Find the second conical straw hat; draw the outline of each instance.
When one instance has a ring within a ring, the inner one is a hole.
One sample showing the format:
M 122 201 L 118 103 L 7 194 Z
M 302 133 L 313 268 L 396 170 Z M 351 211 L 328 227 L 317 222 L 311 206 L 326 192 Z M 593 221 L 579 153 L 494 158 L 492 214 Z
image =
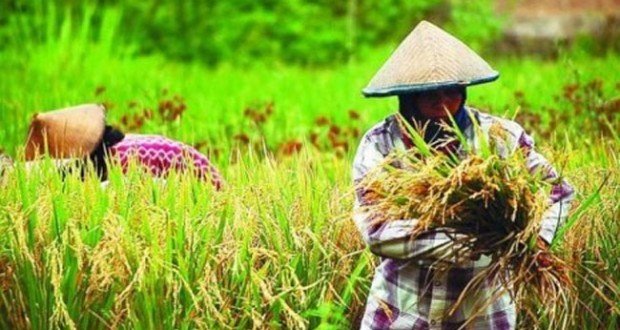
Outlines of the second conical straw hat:
M 83 105 L 37 114 L 33 118 L 30 127 L 25 152 L 26 160 L 33 160 L 38 156 L 47 152 L 53 158 L 71 158 L 88 156 L 101 143 L 105 127 L 105 109 L 102 105 L 94 104 L 85 104 Z
M 363 92 L 364 96 L 375 97 L 404 94 L 453 86 L 467 86 L 492 81 L 498 78 L 499 74 L 485 61 L 471 49 L 453 36 L 436 26 L 426 21 L 421 21 L 398 47 L 387 61 L 375 75 Z

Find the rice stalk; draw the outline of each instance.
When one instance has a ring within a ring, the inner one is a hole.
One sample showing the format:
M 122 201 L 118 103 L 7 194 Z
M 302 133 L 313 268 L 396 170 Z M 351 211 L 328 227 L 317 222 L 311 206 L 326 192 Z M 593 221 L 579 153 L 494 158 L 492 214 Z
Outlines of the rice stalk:
M 542 244 L 539 235 L 544 213 L 548 205 L 547 192 L 562 179 L 546 180 L 541 172 L 531 172 L 526 165 L 525 153 L 511 145 L 503 128 L 497 123 L 490 127 L 487 136 L 478 125 L 474 125 L 475 139 L 473 146 L 465 145 L 456 153 L 438 151 L 422 139 L 423 133 L 410 129 L 414 147 L 405 151 L 396 149 L 363 179 L 359 187 L 363 192 L 364 206 L 361 211 L 370 214 L 374 225 L 398 219 L 417 219 L 416 225 L 410 234 L 412 240 L 431 230 L 442 231 L 452 238 L 452 243 L 444 247 L 436 247 L 434 252 L 442 249 L 443 256 L 434 261 L 437 268 L 445 270 L 484 254 L 490 258 L 490 264 L 468 284 L 451 310 L 455 311 L 466 297 L 472 295 L 489 281 L 499 281 L 504 290 L 514 297 L 544 297 L 551 323 L 562 322 L 556 315 L 566 316 L 573 302 L 579 300 L 579 293 L 573 281 L 577 266 L 570 258 L 552 252 Z M 498 296 L 479 302 L 479 313 Z M 601 299 L 612 307 L 613 302 L 597 291 Z M 512 154 L 505 152 L 516 149 Z

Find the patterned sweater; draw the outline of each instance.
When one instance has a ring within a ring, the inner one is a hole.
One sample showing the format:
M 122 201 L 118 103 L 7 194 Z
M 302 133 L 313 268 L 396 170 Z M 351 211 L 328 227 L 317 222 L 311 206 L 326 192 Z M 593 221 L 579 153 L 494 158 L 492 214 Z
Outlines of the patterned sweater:
M 452 247 L 450 238 L 444 233 L 432 230 L 424 233 L 415 239 L 411 239 L 411 231 L 417 224 L 417 219 L 397 219 L 376 225 L 372 225 L 372 216 L 364 211 L 361 206 L 367 205 L 363 190 L 358 189 L 356 197 L 354 220 L 363 238 L 373 253 L 382 258 L 376 269 L 361 327 L 363 329 L 458 329 L 467 320 L 476 315 L 466 329 L 514 329 L 516 325 L 516 312 L 514 302 L 498 283 L 487 280 L 477 293 L 466 297 L 453 314 L 448 313 L 467 284 L 490 263 L 489 257 L 483 255 L 479 259 L 460 262 L 446 271 L 439 272 L 433 265 L 433 261 L 444 257 Z M 369 130 L 362 139 L 355 158 L 353 168 L 353 180 L 356 185 L 395 148 L 405 149 L 403 138 L 396 116 L 392 115 Z M 510 152 L 522 147 L 527 153 L 527 165 L 530 171 L 541 169 L 545 171 L 548 179 L 557 178 L 558 174 L 541 155 L 534 150 L 534 142 L 519 125 L 514 122 L 467 108 L 472 111 L 486 135 L 492 123 L 499 122 L 509 133 L 514 149 L 499 152 Z M 563 182 L 554 186 L 549 197 L 549 208 L 545 214 L 540 236 L 550 243 L 557 228 L 565 220 L 574 192 L 571 186 Z M 499 297 L 479 313 L 478 303 L 494 296 Z M 474 128 L 470 126 L 463 132 L 470 143 L 474 143 Z
M 126 172 L 132 159 L 136 161 L 150 172 L 153 176 L 162 176 L 172 169 L 183 171 L 189 169 L 193 169 L 198 177 L 211 181 L 219 190 L 223 183 L 222 177 L 215 167 L 212 165 L 207 157 L 192 147 L 177 141 L 166 138 L 162 136 L 152 135 L 127 134 L 123 140 L 111 147 L 108 152 L 112 160 L 117 161 Z

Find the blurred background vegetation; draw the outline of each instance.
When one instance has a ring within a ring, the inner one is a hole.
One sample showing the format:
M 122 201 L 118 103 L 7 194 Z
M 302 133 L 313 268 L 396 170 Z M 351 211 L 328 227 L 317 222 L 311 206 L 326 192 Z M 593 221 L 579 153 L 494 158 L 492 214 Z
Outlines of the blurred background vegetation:
M 32 113 L 81 103 L 100 102 L 108 106 L 111 121 L 133 131 L 167 134 L 191 143 L 213 145 L 214 140 L 226 150 L 235 145 L 230 136 L 238 136 L 241 141 L 264 140 L 276 150 L 278 145 L 305 138 L 316 142 L 316 120 L 326 116 L 335 125 L 350 125 L 349 110 L 360 111 L 361 117 L 351 130 L 362 131 L 394 108 L 393 100 L 363 100 L 359 92 L 396 46 L 420 20 L 426 19 L 449 31 L 477 51 L 502 73 L 502 79 L 482 89 L 471 89 L 469 103 L 496 113 L 521 111 L 526 126 L 535 130 L 553 132 L 553 121 L 564 120 L 572 131 L 584 131 L 583 116 L 599 122 L 597 112 L 586 111 L 577 118 L 570 115 L 573 103 L 585 103 L 607 113 L 613 125 L 619 116 L 617 102 L 619 74 L 607 68 L 618 63 L 620 6 L 601 0 L 594 5 L 572 0 L 562 0 L 566 8 L 555 6 L 558 1 L 504 0 L 351 0 L 343 1 L 307 0 L 171 1 L 104 0 L 94 1 L 62 0 L 0 0 L 0 68 L 6 79 L 0 79 L 0 124 L 7 128 L 0 132 L 3 149 L 11 154 L 23 141 L 28 118 Z M 259 121 L 263 128 L 259 130 L 248 123 L 248 114 L 270 103 L 276 110 L 271 121 Z M 159 121 L 145 115 L 157 109 L 164 113 L 173 96 L 183 111 Z M 585 99 L 570 99 L 574 91 L 592 81 L 596 92 L 583 92 Z M 348 137 L 350 144 L 355 144 L 359 132 Z M 600 129 L 594 127 L 591 131 L 594 137 Z M 328 143 L 342 146 L 341 141 Z
M 520 111 L 525 127 L 549 135 L 555 132 L 553 123 L 562 120 L 569 131 L 588 130 L 594 138 L 601 127 L 584 126 L 588 121 L 600 122 L 600 111 L 614 126 L 620 118 L 618 95 L 620 72 L 608 69 L 618 64 L 620 7 L 611 0 L 584 3 L 574 0 L 417 0 L 352 0 L 342 1 L 308 0 L 171 1 L 106 0 L 92 1 L 64 0 L 0 0 L 0 70 L 6 79 L 0 79 L 0 122 L 6 129 L 0 132 L 1 148 L 10 153 L 23 142 L 31 113 L 82 103 L 99 102 L 108 105 L 110 121 L 132 131 L 166 134 L 196 145 L 219 145 L 227 151 L 239 141 L 265 141 L 274 149 L 295 139 L 309 139 L 316 145 L 317 125 L 325 117 L 334 125 L 353 126 L 346 152 L 356 143 L 359 134 L 379 118 L 395 108 L 394 99 L 364 100 L 359 92 L 397 45 L 421 19 L 426 19 L 442 27 L 469 45 L 501 72 L 502 78 L 495 83 L 471 89 L 469 103 L 498 114 Z M 262 129 L 256 129 L 252 115 L 261 108 L 275 110 L 269 121 L 259 120 Z M 171 101 L 177 102 L 178 114 L 166 115 Z M 354 124 L 348 114 L 351 109 L 361 114 Z M 154 109 L 162 112 L 161 121 L 149 115 Z M 572 108 L 581 108 L 579 116 L 572 116 Z M 333 133 L 339 129 L 323 124 Z M 342 146 L 342 140 L 328 143 Z
M 113 42 L 136 54 L 160 54 L 175 60 L 204 62 L 211 65 L 224 61 L 244 63 L 266 60 L 300 64 L 325 65 L 347 61 L 377 46 L 399 42 L 411 29 L 414 24 L 425 17 L 460 35 L 468 35 L 468 42 L 480 50 L 497 40 L 503 27 L 501 17 L 496 15 L 491 0 L 468 1 L 458 0 L 355 0 L 339 1 L 317 0 L 242 0 L 236 1 L 214 0 L 207 1 L 197 0 L 178 1 L 166 0 L 143 1 L 135 0 L 111 0 L 89 1 L 63 0 L 2 0 L 0 15 L 0 48 L 26 47 L 52 41 L 56 38 L 69 35 L 79 29 L 79 38 Z

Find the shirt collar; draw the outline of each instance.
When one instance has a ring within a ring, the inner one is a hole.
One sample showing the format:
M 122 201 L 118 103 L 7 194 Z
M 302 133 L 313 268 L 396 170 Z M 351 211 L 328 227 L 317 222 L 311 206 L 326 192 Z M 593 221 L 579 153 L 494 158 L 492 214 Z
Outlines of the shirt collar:
M 468 132 L 472 122 L 470 116 L 469 112 L 465 106 L 461 106 L 457 111 L 453 117 L 456 124 L 459 129 L 463 132 Z M 407 126 L 402 117 L 398 115 L 394 115 L 397 129 L 398 129 L 400 137 L 406 149 L 410 149 L 413 145 L 413 141 L 408 131 Z

